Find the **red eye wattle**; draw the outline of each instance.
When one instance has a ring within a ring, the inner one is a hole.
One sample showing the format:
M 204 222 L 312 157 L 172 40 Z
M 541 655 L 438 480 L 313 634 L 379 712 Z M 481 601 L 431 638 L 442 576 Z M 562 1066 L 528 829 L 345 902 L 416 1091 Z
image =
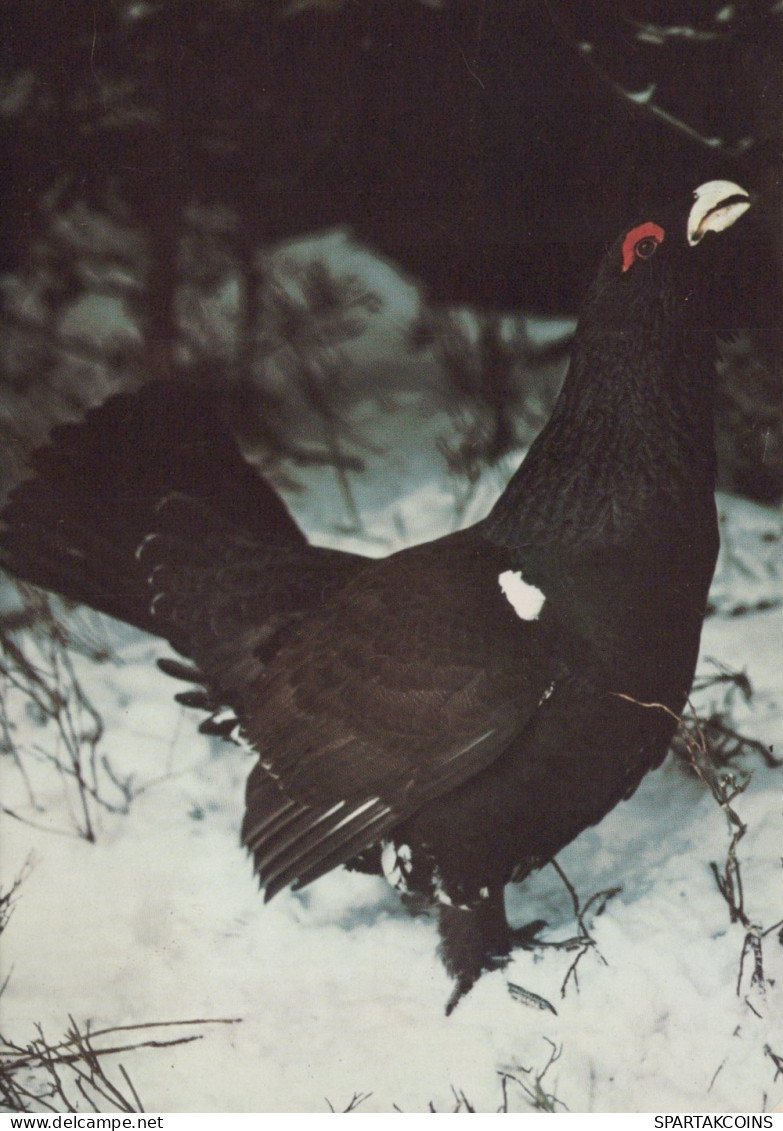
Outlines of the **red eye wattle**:
M 664 230 L 658 225 L 652 222 L 647 222 L 634 228 L 626 236 L 622 246 L 623 272 L 625 272 L 632 266 L 636 259 L 643 259 L 648 258 L 654 254 L 658 246 L 665 238 Z

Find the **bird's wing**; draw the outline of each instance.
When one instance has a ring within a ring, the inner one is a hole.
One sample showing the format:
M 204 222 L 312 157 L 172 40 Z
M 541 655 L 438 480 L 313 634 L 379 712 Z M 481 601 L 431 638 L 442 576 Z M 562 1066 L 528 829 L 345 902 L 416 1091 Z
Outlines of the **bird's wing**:
M 204 685 L 207 695 L 203 701 L 186 693 L 182 701 L 211 710 L 229 707 L 240 717 L 247 713 L 247 698 L 253 694 L 264 669 L 298 621 L 359 571 L 367 560 L 355 555 L 276 540 L 261 541 L 243 533 L 211 506 L 184 495 L 170 495 L 158 509 L 154 530 L 145 537 L 136 554 L 146 576 L 151 622 L 176 648 L 195 662 L 198 670 L 188 676 Z M 229 718 L 217 731 L 227 733 L 233 728 Z M 178 675 L 175 665 L 163 664 L 164 669 Z
M 77 423 L 61 425 L 31 458 L 32 476 L 14 489 L 2 514 L 0 560 L 16 575 L 163 637 L 198 665 L 197 670 L 169 661 L 164 669 L 207 686 L 182 697 L 193 705 L 212 709 L 226 705 L 241 710 L 241 692 L 252 685 L 290 625 L 361 567 L 362 558 L 311 547 L 273 488 L 246 462 L 231 431 L 221 420 L 214 393 L 174 383 L 155 382 L 135 393 L 114 396 Z
M 494 761 L 526 724 L 563 669 L 543 621 L 524 618 L 504 594 L 499 578 L 504 572 L 504 555 L 470 532 L 411 549 L 366 569 L 305 622 L 295 639 L 282 648 L 259 685 L 256 700 L 245 722 L 246 739 L 259 754 L 259 763 L 250 775 L 243 835 L 269 896 L 292 881 L 305 883 L 361 851 L 427 801 L 452 790 Z

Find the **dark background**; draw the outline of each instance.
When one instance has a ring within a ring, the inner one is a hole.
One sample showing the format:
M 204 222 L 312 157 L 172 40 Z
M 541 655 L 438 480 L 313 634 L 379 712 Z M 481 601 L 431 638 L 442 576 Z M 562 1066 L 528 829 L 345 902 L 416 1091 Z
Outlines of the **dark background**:
M 779 265 L 783 248 L 780 178 L 783 137 L 783 10 L 775 3 L 534 0 L 101 0 L 71 5 L 58 0 L 0 0 L 4 73 L 0 108 L 5 150 L 2 263 L 4 300 L 0 408 L 6 486 L 23 472 L 25 455 L 55 420 L 74 416 L 112 391 L 164 376 L 213 385 L 223 393 L 226 413 L 250 448 L 360 466 L 362 455 L 337 442 L 355 396 L 338 346 L 356 341 L 382 313 L 382 296 L 313 252 L 292 284 L 277 277 L 269 251 L 287 240 L 341 226 L 422 288 L 421 309 L 405 332 L 406 367 L 427 356 L 441 367 L 441 393 L 478 423 L 466 429 L 454 460 L 468 472 L 496 459 L 532 429 L 529 404 L 537 366 L 555 393 L 567 342 L 548 350 L 507 329 L 507 313 L 575 316 L 584 287 L 605 245 L 626 221 L 712 177 L 735 179 L 759 197 L 746 287 L 722 366 L 718 414 L 722 484 L 766 502 L 783 494 L 783 433 Z M 305 444 L 302 420 L 310 413 L 323 421 L 320 445 Z M 471 333 L 454 314 L 456 307 L 472 309 Z

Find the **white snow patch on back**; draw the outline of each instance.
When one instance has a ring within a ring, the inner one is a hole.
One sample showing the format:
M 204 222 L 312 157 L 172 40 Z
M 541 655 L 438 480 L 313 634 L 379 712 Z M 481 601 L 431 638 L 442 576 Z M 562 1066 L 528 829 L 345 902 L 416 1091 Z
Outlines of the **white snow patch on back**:
M 545 602 L 545 596 L 540 589 L 524 581 L 521 572 L 508 570 L 499 575 L 498 580 L 501 589 L 516 613 L 521 619 L 530 621 L 538 618 Z

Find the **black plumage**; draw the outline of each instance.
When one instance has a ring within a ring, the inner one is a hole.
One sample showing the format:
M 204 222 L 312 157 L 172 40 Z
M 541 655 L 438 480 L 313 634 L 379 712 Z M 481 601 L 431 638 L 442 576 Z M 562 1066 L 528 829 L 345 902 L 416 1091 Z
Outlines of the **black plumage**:
M 377 561 L 311 547 L 271 489 L 244 461 L 204 395 L 166 384 L 111 399 L 79 424 L 60 427 L 32 460 L 35 476 L 15 490 L 4 513 L 3 560 L 17 575 L 161 635 L 197 666 L 168 661 L 164 669 L 201 686 L 180 696 L 185 704 L 212 712 L 206 727 L 219 734 L 240 733 L 260 757 L 249 777 L 243 835 L 269 899 L 286 885 L 303 886 L 340 864 L 376 859 L 393 885 L 438 905 L 444 962 L 456 983 L 450 1009 L 483 971 L 505 960 L 514 941 L 503 910 L 503 886 L 540 866 L 636 788 L 644 774 L 663 760 L 693 679 L 704 611 L 718 546 L 712 413 L 717 283 L 728 256 L 727 231 L 751 204 L 746 192 L 728 182 L 709 182 L 687 203 L 630 228 L 608 253 L 583 306 L 567 379 L 551 419 L 488 517 L 471 528 Z

